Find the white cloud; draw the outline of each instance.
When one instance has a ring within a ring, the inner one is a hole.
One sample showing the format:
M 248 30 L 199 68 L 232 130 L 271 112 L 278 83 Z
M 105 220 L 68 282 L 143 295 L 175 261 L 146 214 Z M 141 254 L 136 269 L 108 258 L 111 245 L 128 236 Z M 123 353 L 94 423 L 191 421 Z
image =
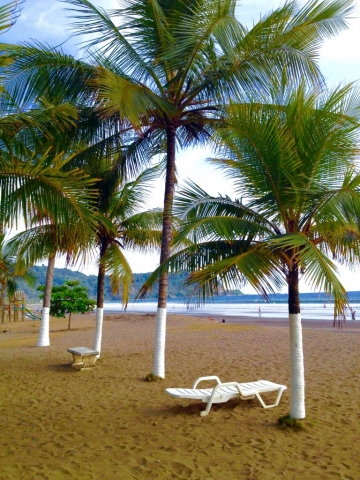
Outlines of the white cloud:
M 23 5 L 21 14 L 16 23 L 6 34 L 2 40 L 8 43 L 13 43 L 26 42 L 32 40 L 36 40 L 54 46 L 62 45 L 66 41 L 63 47 L 64 51 L 76 55 L 78 50 L 79 38 L 74 38 L 70 39 L 71 34 L 69 26 L 71 22 L 69 18 L 72 13 L 66 10 L 71 5 L 57 0 L 25 0 Z M 115 8 L 117 4 L 117 0 L 98 0 L 98 2 L 94 1 L 95 5 L 100 4 L 102 8 L 109 9 Z

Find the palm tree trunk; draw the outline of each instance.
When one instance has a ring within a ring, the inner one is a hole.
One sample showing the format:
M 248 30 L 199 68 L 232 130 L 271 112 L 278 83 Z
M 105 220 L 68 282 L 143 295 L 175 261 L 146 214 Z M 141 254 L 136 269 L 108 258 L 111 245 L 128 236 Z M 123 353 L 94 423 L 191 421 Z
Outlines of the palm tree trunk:
M 167 162 L 164 201 L 163 224 L 160 263 L 168 259 L 170 255 L 170 249 L 172 238 L 172 214 L 175 180 L 176 139 L 176 129 L 174 125 L 167 128 Z M 158 301 L 155 338 L 154 353 L 153 374 L 165 379 L 165 350 L 166 328 L 167 301 L 168 291 L 168 271 L 162 273 L 159 279 Z
M 45 285 L 42 310 L 41 317 L 41 321 L 39 335 L 37 343 L 37 347 L 50 346 L 49 329 L 49 313 L 50 309 L 51 293 L 53 282 L 54 273 L 55 265 L 55 259 L 56 253 L 49 256 L 48 263 Z
M 290 418 L 301 419 L 305 418 L 305 389 L 304 364 L 302 338 L 302 330 L 300 308 L 299 285 L 299 278 L 297 264 L 288 275 L 287 279 L 288 283 L 289 324 L 290 330 L 290 359 L 291 381 L 291 395 Z
M 6 286 L 5 283 L 1 282 L 0 283 L 0 308 L 1 322 L 4 323 L 5 321 L 5 290 Z
M 97 292 L 96 322 L 94 338 L 93 349 L 94 350 L 99 352 L 98 359 L 100 356 L 102 339 L 103 317 L 104 290 L 105 284 L 105 267 L 101 261 L 106 251 L 106 244 L 102 243 L 100 250 L 100 258 L 98 275 Z

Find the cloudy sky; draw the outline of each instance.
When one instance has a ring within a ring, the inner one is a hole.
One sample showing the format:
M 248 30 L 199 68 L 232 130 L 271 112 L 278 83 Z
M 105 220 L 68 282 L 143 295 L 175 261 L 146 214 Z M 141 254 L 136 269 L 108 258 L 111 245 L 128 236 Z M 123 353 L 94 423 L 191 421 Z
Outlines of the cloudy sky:
M 81 57 L 80 41 L 79 37 L 70 38 L 69 26 L 71 13 L 65 10 L 68 4 L 57 0 L 25 0 L 22 6 L 21 14 L 14 27 L 1 37 L 3 42 L 10 43 L 16 43 L 29 41 L 33 39 L 54 46 L 61 45 L 63 50 L 79 58 Z M 356 9 L 349 23 L 349 29 L 343 32 L 335 38 L 325 42 L 321 50 L 319 64 L 328 84 L 332 86 L 342 83 L 346 83 L 360 79 L 360 0 L 353 0 Z M 183 152 L 178 157 L 178 172 L 181 179 L 187 178 L 191 174 L 191 178 L 212 194 L 231 192 L 231 187 L 226 180 L 220 177 L 218 173 L 212 171 L 205 163 L 205 158 L 211 154 L 201 149 L 189 152 Z M 273 0 L 243 0 L 237 11 L 240 22 L 250 25 L 258 20 L 260 16 L 277 7 L 284 2 Z M 151 256 L 141 257 L 137 254 L 129 256 L 134 272 L 150 271 L 156 267 L 158 261 L 157 256 Z M 341 279 L 348 290 L 359 290 L 356 273 L 349 273 L 341 268 Z M 156 186 L 150 206 L 161 206 L 163 193 L 162 182 Z M 117 0 L 93 0 L 93 3 L 107 9 L 117 8 Z M 86 272 L 95 273 L 95 267 L 88 267 Z M 0 5 L 8 3 L 8 0 L 0 0 Z M 305 1 L 298 1 L 299 5 L 303 5 Z M 304 291 L 308 289 L 304 286 Z

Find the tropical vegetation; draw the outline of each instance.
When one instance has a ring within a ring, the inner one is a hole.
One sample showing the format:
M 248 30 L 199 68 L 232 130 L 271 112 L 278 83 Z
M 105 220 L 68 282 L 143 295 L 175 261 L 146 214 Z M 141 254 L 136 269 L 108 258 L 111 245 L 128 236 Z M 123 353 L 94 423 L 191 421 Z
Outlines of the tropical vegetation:
M 0 230 L 38 226 L 37 239 L 39 243 L 35 249 L 30 249 L 26 252 L 29 262 L 21 257 L 17 263 L 28 263 L 39 259 L 40 246 L 49 250 L 50 265 L 54 263 L 56 250 L 62 251 L 66 242 L 66 252 L 86 242 L 87 237 L 93 233 L 96 220 L 96 212 L 92 205 L 93 192 L 90 185 L 95 182 L 86 174 L 78 168 L 69 168 L 68 162 L 73 152 L 64 152 L 69 142 L 69 131 L 73 129 L 78 116 L 76 108 L 69 103 L 60 101 L 54 90 L 48 89 L 47 95 L 28 97 L 27 82 L 19 78 L 16 86 L 4 80 L 15 59 L 2 48 L 1 60 L 3 83 L 0 100 Z M 50 273 L 47 291 L 45 296 L 39 340 L 40 345 L 49 345 L 48 334 L 49 307 L 51 286 Z M 1 8 L 0 17 L 6 28 L 11 26 L 16 16 L 20 2 L 14 1 Z
M 38 98 L 31 111 L 23 113 L 23 105 L 17 105 L 15 98 L 5 91 L 0 98 L 2 108 L 0 122 L 0 180 L 2 224 L 3 229 L 24 224 L 26 231 L 12 239 L 12 250 L 17 253 L 19 260 L 29 266 L 46 257 L 48 258 L 48 280 L 46 284 L 38 346 L 46 346 L 50 345 L 49 334 L 49 312 L 52 277 L 56 254 L 66 254 L 69 263 L 75 260 L 92 237 L 96 225 L 97 213 L 94 204 L 94 180 L 78 168 L 68 165 L 74 155 L 75 145 L 69 150 L 69 141 L 77 115 L 76 109 L 71 105 L 50 103 L 48 98 Z
M 92 273 L 88 274 L 83 273 L 84 269 L 80 272 L 78 269 L 60 268 L 54 267 L 53 287 L 61 285 L 68 280 L 77 280 L 87 289 L 90 298 L 97 299 L 97 275 Z M 36 289 L 40 285 L 45 283 L 47 268 L 45 263 L 42 265 L 36 265 L 27 270 L 34 279 L 34 285 L 29 285 L 20 277 L 16 279 L 17 289 L 24 291 L 27 303 L 38 304 L 38 294 Z M 183 283 L 187 276 L 186 273 L 169 274 L 169 298 L 181 301 L 186 301 L 187 297 L 187 289 L 184 287 Z M 129 295 L 129 302 L 133 302 L 138 291 L 152 272 L 145 272 L 143 273 L 133 273 L 133 282 L 130 286 Z M 107 274 L 105 277 L 104 298 L 104 302 L 119 302 L 122 296 L 121 289 L 119 293 L 112 293 L 110 279 Z M 152 293 L 151 300 L 157 299 L 157 289 L 155 288 Z M 239 295 L 242 293 L 234 290 L 233 295 Z
M 23 242 L 22 257 L 30 265 L 47 251 L 50 260 L 61 252 L 74 262 L 80 251 L 99 250 L 98 300 L 98 326 L 95 338 L 100 338 L 105 271 L 111 274 L 114 291 L 122 284 L 122 299 L 126 305 L 132 273 L 122 251 L 123 247 L 154 248 L 159 242 L 159 212 L 136 213 L 142 193 L 140 186 L 144 168 L 155 162 L 162 166 L 165 176 L 164 208 L 162 214 L 160 267 L 144 286 L 142 295 L 158 280 L 159 284 L 153 375 L 165 377 L 165 335 L 169 269 L 190 271 L 189 283 L 200 302 L 222 287 L 233 288 L 247 281 L 264 296 L 286 285 L 288 289 L 292 350 L 297 352 L 297 362 L 292 360 L 292 417 L 301 418 L 305 415 L 299 294 L 299 276 L 305 277 L 315 289 L 323 289 L 335 297 L 335 315 L 340 319 L 347 295 L 337 278 L 332 258 L 354 265 L 358 262 L 358 173 L 356 164 L 358 120 L 357 92 L 346 86 L 328 94 L 317 61 L 322 42 L 345 28 L 353 7 L 353 0 L 310 0 L 300 8 L 296 1 L 290 0 L 249 28 L 237 21 L 237 0 L 150 0 L 119 0 L 119 8 L 108 12 L 86 0 L 67 0 L 75 34 L 90 37 L 84 44 L 85 60 L 77 60 L 59 50 L 41 44 L 1 45 L 2 87 L 0 102 L 0 230 L 16 226 L 21 219 L 27 227 L 45 228 L 50 235 L 34 246 Z M 175 203 L 177 150 L 207 144 L 217 147 L 224 157 L 212 161 L 235 179 L 239 199 L 213 198 L 191 182 Z M 0 27 L 9 28 L 17 1 L 0 8 Z M 176 215 L 186 224 L 175 238 Z
M 309 83 L 320 83 L 322 78 L 316 62 L 318 51 L 323 39 L 334 35 L 345 26 L 345 20 L 351 11 L 351 1 L 308 1 L 301 10 L 294 1 L 288 2 L 262 19 L 250 29 L 238 22 L 235 14 L 236 0 L 197 0 L 192 2 L 157 0 L 131 0 L 119 3 L 119 8 L 108 13 L 86 0 L 68 0 L 74 20 L 75 34 L 91 36 L 87 43 L 87 59 L 94 67 L 89 85 L 93 88 L 105 118 L 117 114 L 131 124 L 137 137 L 127 162 L 133 166 L 139 162 L 149 161 L 149 154 L 163 154 L 166 167 L 162 235 L 160 264 L 169 257 L 172 238 L 173 201 L 176 179 L 176 150 L 210 142 L 214 128 L 223 120 L 223 106 L 232 99 L 246 99 L 250 97 L 261 97 L 269 93 L 269 86 L 273 77 L 281 78 L 286 70 L 293 79 L 306 78 Z M 158 309 L 153 374 L 165 377 L 165 336 L 168 287 L 168 272 L 163 270 L 159 279 Z
M 56 317 L 64 317 L 68 314 L 68 329 L 71 329 L 71 317 L 73 313 L 79 313 L 84 314 L 93 311 L 96 304 L 95 301 L 89 298 L 86 288 L 77 281 L 66 281 L 62 286 L 53 286 L 51 294 L 50 311 L 50 315 Z M 45 292 L 45 284 L 37 288 L 40 292 Z M 39 297 L 42 298 L 44 293 Z
M 149 278 L 142 290 L 143 296 L 157 278 L 163 268 L 189 272 L 190 276 L 186 283 L 191 286 L 199 304 L 218 292 L 220 283 L 228 288 L 240 287 L 248 282 L 264 298 L 275 291 L 287 286 L 290 335 L 291 397 L 290 417 L 300 419 L 305 418 L 305 385 L 299 289 L 301 279 L 315 290 L 324 291 L 334 299 L 336 320 L 341 321 L 348 300 L 346 292 L 337 276 L 336 260 L 353 268 L 359 265 L 360 243 L 360 172 L 358 162 L 360 106 L 359 91 L 350 85 L 323 93 L 307 89 L 303 83 L 296 89 L 281 89 L 269 104 L 248 103 L 229 106 L 227 122 L 217 132 L 219 157 L 211 160 L 233 180 L 238 198 L 234 200 L 227 196 L 213 197 L 191 182 L 180 193 L 176 201 L 176 210 L 186 223 L 175 242 L 192 241 L 191 245 L 177 252 Z

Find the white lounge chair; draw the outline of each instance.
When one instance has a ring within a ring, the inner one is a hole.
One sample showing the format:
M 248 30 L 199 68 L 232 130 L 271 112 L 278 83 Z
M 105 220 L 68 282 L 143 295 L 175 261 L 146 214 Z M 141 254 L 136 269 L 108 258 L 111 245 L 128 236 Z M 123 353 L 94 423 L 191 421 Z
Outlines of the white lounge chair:
M 259 380 L 254 382 L 244 383 L 232 382 L 222 383 L 217 376 L 199 377 L 194 383 L 192 389 L 182 388 L 169 388 L 165 391 L 173 397 L 178 398 L 196 400 L 202 400 L 202 402 L 207 403 L 206 409 L 199 414 L 202 416 L 207 416 L 213 403 L 223 403 L 232 398 L 238 397 L 243 400 L 257 398 L 264 409 L 275 407 L 278 405 L 283 392 L 288 387 L 265 380 Z M 276 392 L 276 398 L 274 403 L 267 406 L 260 395 L 261 393 Z M 213 388 L 200 389 L 196 388 L 200 382 L 206 380 L 217 380 L 217 385 Z

